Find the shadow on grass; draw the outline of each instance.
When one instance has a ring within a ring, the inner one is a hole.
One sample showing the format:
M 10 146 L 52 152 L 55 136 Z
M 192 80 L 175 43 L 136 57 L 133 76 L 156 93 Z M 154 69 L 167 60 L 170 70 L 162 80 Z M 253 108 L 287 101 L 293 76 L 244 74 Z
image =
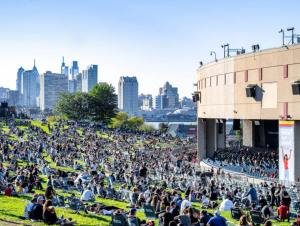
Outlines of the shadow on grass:
M 12 213 L 8 213 L 8 212 L 4 210 L 0 210 L 1 214 L 7 216 L 9 216 L 15 218 L 17 219 L 15 220 L 19 219 L 17 220 L 23 220 L 21 221 L 25 220 L 23 216 L 17 215 Z
M 79 216 L 88 218 L 97 220 L 105 222 L 110 222 L 111 220 L 104 217 L 100 215 L 90 214 L 80 213 L 80 214 Z M 107 216 L 105 217 L 109 217 L 111 216 Z

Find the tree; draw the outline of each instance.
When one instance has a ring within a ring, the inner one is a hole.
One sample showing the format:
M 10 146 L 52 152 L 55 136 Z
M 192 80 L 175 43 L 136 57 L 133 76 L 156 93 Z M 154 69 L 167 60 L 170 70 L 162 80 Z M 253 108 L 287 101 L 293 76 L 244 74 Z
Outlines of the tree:
M 128 114 L 125 112 L 118 112 L 114 118 L 112 118 L 111 125 L 112 128 L 119 128 L 123 129 L 127 128 L 127 122 L 129 118 Z
M 55 112 L 59 114 L 67 117 L 70 119 L 79 120 L 88 119 L 89 115 L 89 104 L 91 101 L 89 95 L 85 93 L 77 92 L 79 93 L 72 93 L 74 94 L 67 93 L 61 94 L 61 95 L 58 100 L 55 107 Z
M 117 112 L 117 95 L 115 94 L 115 90 L 113 86 L 106 83 L 101 83 L 103 84 L 96 84 L 90 92 L 89 95 L 91 99 L 90 104 L 90 116 L 92 120 L 97 121 L 101 121 L 107 123 L 111 121 L 111 118 L 115 116 Z
M 129 118 L 127 121 L 127 127 L 131 130 L 136 131 L 140 129 L 140 128 L 144 123 L 144 119 L 139 117 L 134 116 L 134 117 Z

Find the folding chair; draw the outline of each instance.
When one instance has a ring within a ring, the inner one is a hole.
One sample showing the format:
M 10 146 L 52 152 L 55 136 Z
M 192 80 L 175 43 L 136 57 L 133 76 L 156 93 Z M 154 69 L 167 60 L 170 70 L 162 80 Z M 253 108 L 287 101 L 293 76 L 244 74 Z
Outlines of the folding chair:
M 260 211 L 252 210 L 254 211 L 250 211 L 250 215 L 252 220 L 253 225 L 257 225 L 264 224 L 264 220 L 265 221 L 263 217 L 261 212 Z
M 238 208 L 232 208 L 231 211 L 231 215 L 233 219 L 238 220 L 239 220 L 242 215 L 241 210 Z

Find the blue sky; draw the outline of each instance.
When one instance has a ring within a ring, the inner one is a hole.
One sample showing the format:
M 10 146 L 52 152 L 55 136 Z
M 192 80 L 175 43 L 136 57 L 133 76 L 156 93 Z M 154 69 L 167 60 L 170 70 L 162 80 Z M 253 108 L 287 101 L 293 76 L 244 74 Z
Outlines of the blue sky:
M 34 57 L 40 73 L 50 70 L 59 73 L 62 55 L 69 66 L 72 60 L 78 60 L 80 69 L 84 69 L 88 64 L 99 64 L 99 80 L 112 83 L 115 87 L 120 76 L 126 75 L 138 77 L 140 93 L 158 94 L 158 88 L 168 81 L 179 88 L 180 96 L 191 94 L 196 77 L 196 70 L 200 61 L 207 62 L 213 60 L 209 54 L 211 50 L 216 51 L 219 58 L 223 55 L 221 44 L 229 42 L 232 47 L 243 47 L 249 51 L 252 44 L 260 43 L 261 48 L 281 46 L 281 37 L 277 30 L 291 26 L 298 28 L 300 34 L 300 22 L 299 17 L 300 1 L 254 0 L 249 1 L 233 0 L 224 1 L 220 0 L 96 0 L 0 0 L 0 86 L 15 88 L 16 71 L 21 65 L 26 69 L 32 69 Z

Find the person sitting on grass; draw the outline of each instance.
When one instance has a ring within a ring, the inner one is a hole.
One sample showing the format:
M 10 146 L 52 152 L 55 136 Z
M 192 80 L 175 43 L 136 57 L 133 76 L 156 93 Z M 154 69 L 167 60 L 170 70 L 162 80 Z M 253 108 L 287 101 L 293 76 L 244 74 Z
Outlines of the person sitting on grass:
M 36 198 L 37 202 L 38 203 L 35 203 L 29 213 L 29 218 L 33 221 L 38 221 L 43 220 L 43 209 L 44 197 L 42 196 L 40 196 Z
M 128 225 L 128 223 L 126 217 L 121 209 L 119 209 L 115 211 L 112 216 L 112 220 L 111 224 L 112 226 L 117 225 L 129 226 Z
M 141 221 L 137 216 L 136 218 L 136 211 L 138 211 L 134 208 L 132 208 L 129 213 L 128 216 L 128 225 L 131 226 L 141 226 L 143 225 Z
M 215 216 L 211 218 L 210 219 L 207 224 L 209 226 L 227 226 L 227 222 L 226 218 L 222 217 L 220 212 L 218 211 L 216 211 L 215 214 Z
M 233 204 L 232 199 L 231 201 L 231 197 L 227 196 L 226 199 L 223 200 L 220 205 L 219 210 L 222 211 L 228 211 L 232 209 L 234 205 Z
M 37 199 L 35 196 L 31 201 L 30 203 L 25 206 L 24 214 L 24 218 L 27 219 L 29 219 L 29 214 L 32 210 L 33 206 L 37 203 Z
M 280 206 L 279 206 L 277 210 L 278 216 L 279 219 L 283 221 L 286 219 L 288 220 L 288 223 L 290 219 L 289 219 L 290 217 L 289 214 L 290 216 L 289 212 L 289 208 L 282 202 Z
M 242 215 L 240 218 L 239 222 L 239 226 L 249 226 L 252 225 L 248 222 L 247 217 L 246 215 Z
M 46 201 L 43 207 L 43 217 L 44 223 L 48 224 L 49 225 L 57 224 L 66 226 L 67 225 L 75 225 L 75 222 L 72 222 L 72 219 L 70 219 L 68 220 L 63 218 L 63 216 L 59 219 L 57 216 L 54 206 L 52 206 L 52 204 L 51 200 L 46 200 Z
M 4 195 L 7 196 L 17 196 L 17 194 L 12 184 L 8 184 L 4 192 Z
M 206 210 L 202 210 L 200 216 L 200 225 L 205 226 L 206 226 L 211 217 Z
M 52 186 L 47 186 L 46 190 L 45 191 L 45 198 L 48 199 L 52 200 L 54 197 L 55 199 L 56 193 Z
M 95 200 L 94 195 L 94 194 L 89 186 L 86 190 L 85 189 L 81 197 L 81 201 L 93 201 Z

